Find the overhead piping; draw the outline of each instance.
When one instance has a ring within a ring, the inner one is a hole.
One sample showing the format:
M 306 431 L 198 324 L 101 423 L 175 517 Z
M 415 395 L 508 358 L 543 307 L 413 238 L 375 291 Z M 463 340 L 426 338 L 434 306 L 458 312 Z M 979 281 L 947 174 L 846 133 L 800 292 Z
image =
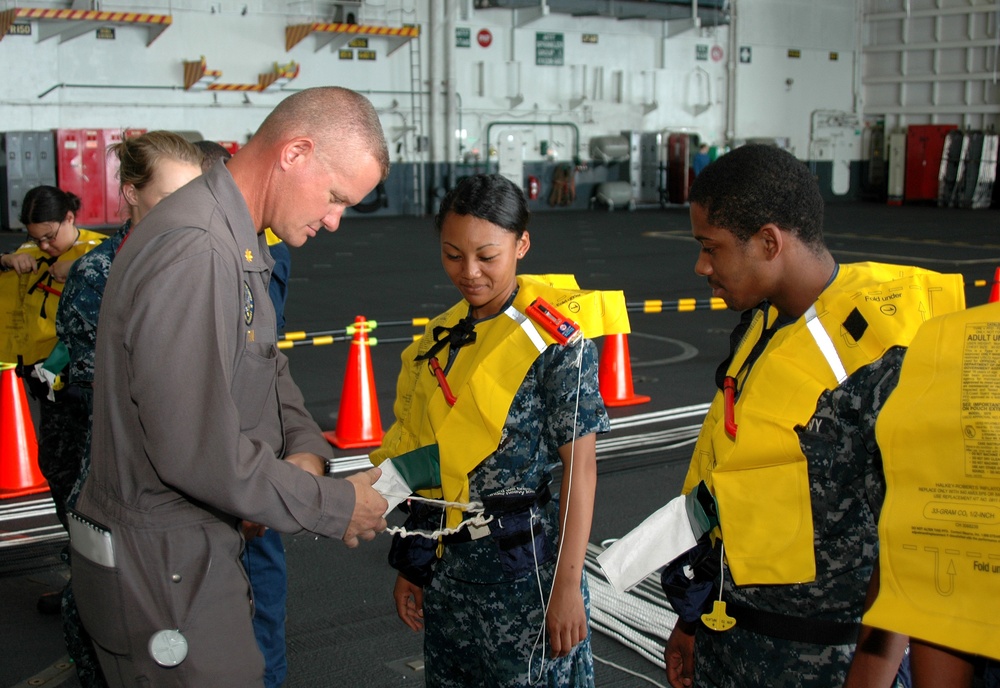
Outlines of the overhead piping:
M 184 90 L 182 85 L 120 85 L 98 84 L 81 84 L 59 83 L 52 86 L 37 96 L 39 100 L 53 91 L 64 88 L 110 89 L 135 90 Z

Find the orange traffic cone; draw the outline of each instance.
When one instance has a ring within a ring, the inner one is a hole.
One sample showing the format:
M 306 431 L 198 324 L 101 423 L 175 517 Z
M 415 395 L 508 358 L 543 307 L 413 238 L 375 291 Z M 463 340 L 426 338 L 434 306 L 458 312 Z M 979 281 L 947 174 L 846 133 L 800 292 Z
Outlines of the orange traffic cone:
M 650 402 L 651 397 L 634 394 L 627 337 L 623 334 L 607 335 L 602 350 L 599 365 L 599 379 L 600 393 L 606 406 L 611 407 L 634 405 Z
M 993 279 L 991 292 L 987 303 L 992 303 L 1000 301 L 1000 268 L 997 268 Z
M 11 498 L 47 491 L 48 485 L 37 466 L 37 442 L 22 381 L 17 377 L 13 365 L 1 364 L 2 370 L 0 374 L 0 498 Z
M 384 433 L 382 429 L 375 388 L 368 338 L 368 326 L 364 316 L 357 316 L 341 396 L 336 429 L 323 433 L 329 442 L 339 448 L 360 448 L 380 445 Z

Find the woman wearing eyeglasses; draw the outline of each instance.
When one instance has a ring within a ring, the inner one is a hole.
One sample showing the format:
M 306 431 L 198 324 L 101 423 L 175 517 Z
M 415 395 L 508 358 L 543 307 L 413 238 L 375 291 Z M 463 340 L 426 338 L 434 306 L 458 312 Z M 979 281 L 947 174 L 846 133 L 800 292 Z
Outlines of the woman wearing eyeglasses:
M 104 239 L 104 235 L 77 227 L 75 221 L 82 202 L 76 195 L 51 186 L 38 186 L 28 191 L 21 204 L 20 221 L 26 228 L 28 239 L 14 253 L 0 254 L 0 315 L 8 323 L 0 333 L 0 363 L 14 364 L 28 391 L 40 406 L 40 420 L 38 428 L 38 467 L 48 482 L 59 520 L 66 527 L 65 500 L 73 484 L 74 470 L 67 471 L 61 458 L 65 453 L 67 438 L 61 429 L 61 420 L 67 413 L 64 402 L 64 393 L 53 389 L 38 376 L 43 373 L 37 369 L 49 356 L 57 344 L 55 320 L 63 286 L 74 260 L 95 247 Z M 59 612 L 60 592 L 43 594 L 38 601 L 39 612 L 55 614 Z
M 39 272 L 39 277 L 46 271 L 53 282 L 62 283 L 66 281 L 73 260 L 97 245 L 105 236 L 85 229 L 77 228 L 75 222 L 81 203 L 76 195 L 52 186 L 38 186 L 28 191 L 23 200 L 20 219 L 28 234 L 28 240 L 13 253 L 0 254 L 0 271 L 13 271 L 21 275 Z
M 0 255 L 0 309 L 11 325 L 0 332 L 0 362 L 14 364 L 28 391 L 40 403 L 40 421 L 38 431 L 38 467 L 49 484 L 59 520 L 66 526 L 65 502 L 75 478 L 76 468 L 67 469 L 61 459 L 67 438 L 61 430 L 62 394 L 41 379 L 35 365 L 45 362 L 57 344 L 55 321 L 63 286 L 74 260 L 94 248 L 105 238 L 103 234 L 76 227 L 76 217 L 82 203 L 76 195 L 52 186 L 37 186 L 28 191 L 22 202 L 20 220 L 28 233 L 28 240 L 13 253 Z M 58 595 L 46 605 L 39 601 L 40 610 L 53 613 L 58 612 Z

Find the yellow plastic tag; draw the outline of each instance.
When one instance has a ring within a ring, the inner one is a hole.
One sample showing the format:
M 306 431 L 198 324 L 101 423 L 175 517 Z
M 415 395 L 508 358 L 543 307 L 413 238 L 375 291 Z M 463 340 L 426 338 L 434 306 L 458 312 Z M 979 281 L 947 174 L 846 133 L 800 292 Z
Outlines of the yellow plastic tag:
M 736 625 L 736 620 L 732 617 L 726 614 L 726 603 L 720 600 L 716 600 L 710 613 L 701 615 L 702 622 L 709 628 L 716 631 L 725 631 L 729 630 Z

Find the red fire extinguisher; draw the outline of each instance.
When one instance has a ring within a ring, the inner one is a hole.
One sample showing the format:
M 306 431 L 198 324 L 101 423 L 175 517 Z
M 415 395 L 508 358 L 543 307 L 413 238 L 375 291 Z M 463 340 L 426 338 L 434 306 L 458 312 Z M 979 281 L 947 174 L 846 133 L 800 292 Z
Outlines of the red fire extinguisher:
M 540 184 L 538 178 L 532 175 L 528 177 L 528 198 L 531 200 L 535 200 L 538 198 L 540 190 Z

